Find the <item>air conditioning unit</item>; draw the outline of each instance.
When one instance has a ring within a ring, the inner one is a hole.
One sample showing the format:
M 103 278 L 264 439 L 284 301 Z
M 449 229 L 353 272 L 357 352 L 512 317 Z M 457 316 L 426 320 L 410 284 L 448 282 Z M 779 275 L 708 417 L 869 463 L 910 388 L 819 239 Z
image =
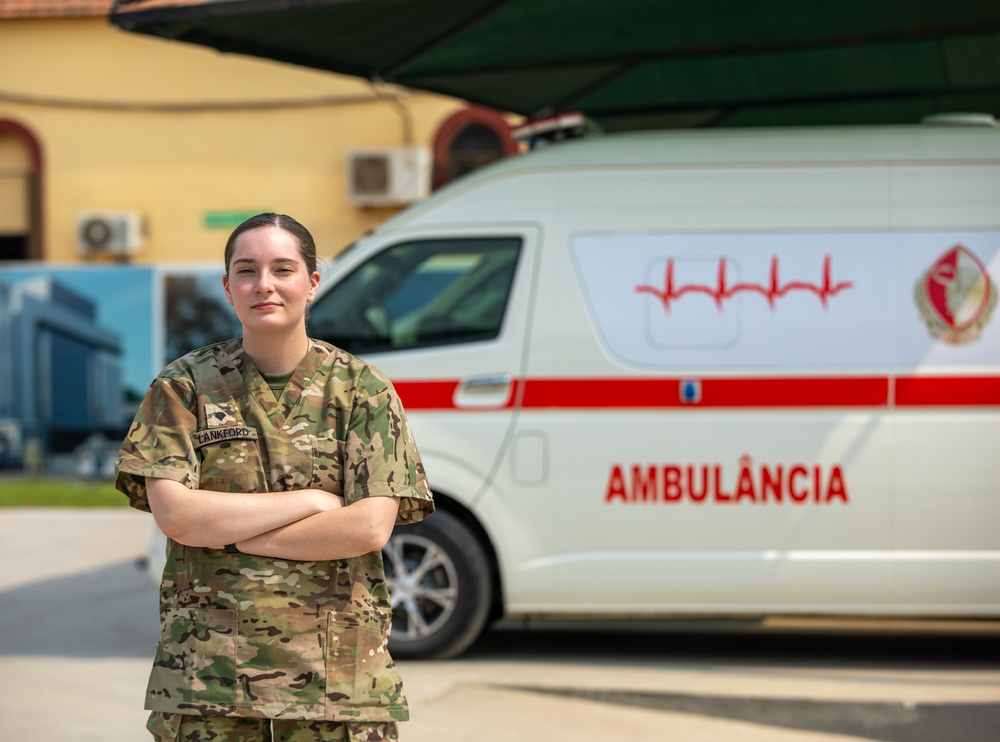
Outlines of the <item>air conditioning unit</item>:
M 94 211 L 81 212 L 77 216 L 77 247 L 81 255 L 88 257 L 103 255 L 119 258 L 133 256 L 145 243 L 145 221 L 137 211 Z
M 399 206 L 412 203 L 428 195 L 429 191 L 431 168 L 430 152 L 426 148 L 410 147 L 397 147 L 393 148 L 355 149 L 347 152 L 348 198 L 350 203 L 360 206 Z

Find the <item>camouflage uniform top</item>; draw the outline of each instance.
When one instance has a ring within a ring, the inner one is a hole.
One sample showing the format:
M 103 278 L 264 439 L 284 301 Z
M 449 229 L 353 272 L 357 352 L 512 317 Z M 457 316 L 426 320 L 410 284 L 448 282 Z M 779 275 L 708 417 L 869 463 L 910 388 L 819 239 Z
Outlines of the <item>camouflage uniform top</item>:
M 406 720 L 408 713 L 400 679 L 386 648 L 391 611 L 380 552 L 336 561 L 302 562 L 185 546 L 169 540 L 160 598 L 161 634 L 147 691 L 146 709 L 173 713 L 366 722 Z M 344 496 L 347 505 L 370 495 L 401 497 L 397 523 L 417 522 L 434 510 L 430 491 L 399 400 L 390 382 L 377 369 L 327 344 L 314 341 L 278 400 L 242 350 L 241 340 L 232 340 L 196 350 L 169 365 L 151 384 L 118 457 L 116 486 L 128 496 L 132 507 L 149 511 L 144 477 L 172 479 L 192 488 L 226 492 L 276 492 L 315 487 Z

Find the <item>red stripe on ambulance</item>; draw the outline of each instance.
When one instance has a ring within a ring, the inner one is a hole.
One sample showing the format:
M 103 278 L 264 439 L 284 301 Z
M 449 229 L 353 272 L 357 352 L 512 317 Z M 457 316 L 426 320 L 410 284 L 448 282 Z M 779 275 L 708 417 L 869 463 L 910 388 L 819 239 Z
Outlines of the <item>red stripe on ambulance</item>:
M 681 378 L 532 378 L 515 382 L 524 389 L 519 405 L 523 409 L 632 410 L 719 408 L 892 408 L 957 406 L 972 407 L 1000 407 L 1000 376 L 943 376 L 849 377 L 747 377 L 704 378 L 693 381 Z M 452 380 L 398 380 L 393 383 L 407 410 L 460 410 L 455 398 L 462 381 Z M 684 401 L 680 393 L 683 384 L 697 383 L 699 395 L 696 401 Z M 516 393 L 512 393 L 504 404 L 492 409 L 509 409 L 515 406 Z
M 895 378 L 895 405 L 899 407 L 930 406 L 1000 406 L 1000 377 L 909 376 Z
M 751 377 L 747 378 L 704 378 L 696 381 L 700 388 L 700 401 L 683 402 L 679 389 L 689 380 L 678 378 L 637 379 L 608 378 L 604 379 L 530 379 L 526 381 L 522 407 L 527 408 L 563 408 L 594 409 L 605 408 L 628 409 L 711 407 L 869 407 L 886 405 L 889 398 L 889 380 L 884 377 Z

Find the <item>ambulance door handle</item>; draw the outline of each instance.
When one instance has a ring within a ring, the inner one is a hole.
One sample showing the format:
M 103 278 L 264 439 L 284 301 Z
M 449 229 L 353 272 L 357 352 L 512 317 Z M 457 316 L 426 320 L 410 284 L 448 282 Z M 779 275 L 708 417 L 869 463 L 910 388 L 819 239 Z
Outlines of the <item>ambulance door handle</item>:
M 466 408 L 494 408 L 506 406 L 509 400 L 512 383 L 512 378 L 510 374 L 497 374 L 470 378 L 462 381 L 455 392 L 455 406 Z
M 463 388 L 471 392 L 487 392 L 494 393 L 503 389 L 508 389 L 512 378 L 509 374 L 500 374 L 496 375 L 477 377 L 465 380 L 462 384 Z

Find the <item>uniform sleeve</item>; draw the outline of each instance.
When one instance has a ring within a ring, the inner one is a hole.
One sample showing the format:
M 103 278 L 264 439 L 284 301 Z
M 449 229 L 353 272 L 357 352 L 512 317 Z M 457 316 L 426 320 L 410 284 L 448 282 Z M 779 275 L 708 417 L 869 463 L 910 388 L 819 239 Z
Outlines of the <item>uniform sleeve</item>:
M 116 461 L 116 488 L 127 496 L 132 507 L 150 512 L 144 477 L 152 477 L 175 480 L 195 489 L 199 480 L 198 460 L 191 438 L 191 432 L 197 429 L 197 421 L 194 389 L 189 380 L 159 377 L 150 386 L 138 410 Z
M 400 503 L 397 524 L 417 522 L 434 511 L 432 494 L 400 400 L 388 379 L 369 367 L 362 375 L 357 388 L 346 440 L 345 463 L 345 500 L 350 503 L 364 497 L 381 496 L 400 497 Z

